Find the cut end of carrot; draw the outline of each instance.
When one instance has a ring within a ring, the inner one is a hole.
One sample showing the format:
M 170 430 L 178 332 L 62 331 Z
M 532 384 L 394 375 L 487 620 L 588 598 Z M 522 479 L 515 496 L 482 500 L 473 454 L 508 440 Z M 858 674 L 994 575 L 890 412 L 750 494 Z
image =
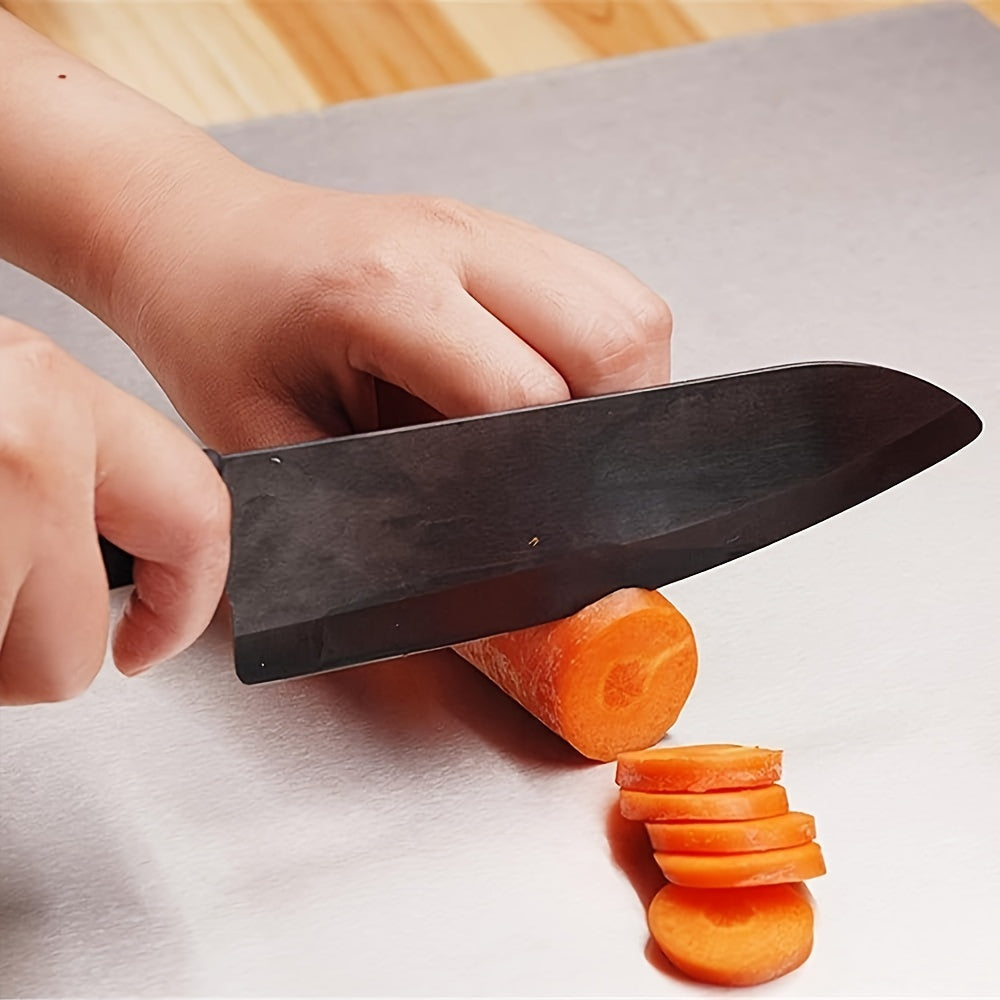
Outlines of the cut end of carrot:
M 811 953 L 813 942 L 813 912 L 807 895 L 793 884 L 749 888 L 706 890 L 667 884 L 652 900 L 648 913 L 648 922 L 651 935 L 670 962 L 693 979 L 721 986 L 751 986 L 771 981 L 801 966 Z
M 697 655 L 692 628 L 676 608 L 658 592 L 631 588 L 616 592 L 564 620 L 457 646 L 456 651 L 493 680 L 537 718 L 589 758 L 609 762 L 623 751 L 648 747 L 658 742 L 675 722 L 692 689 L 697 671 Z
M 638 659 L 633 658 L 616 661 L 605 676 L 601 688 L 601 696 L 606 707 L 612 710 L 618 710 L 626 708 L 644 694 L 649 671 L 646 664 Z
M 655 748 L 620 754 L 617 763 L 616 782 L 623 788 L 655 792 L 700 792 L 758 787 L 774 783 L 781 777 L 782 751 L 729 744 L 707 744 L 702 745 Z
M 614 621 L 577 654 L 573 668 L 563 672 L 558 688 L 563 707 L 562 727 L 565 737 L 587 757 L 603 761 L 613 760 L 623 750 L 646 747 L 660 740 L 675 722 L 691 692 L 697 674 L 697 656 L 693 634 L 686 620 L 659 594 L 660 600 Z

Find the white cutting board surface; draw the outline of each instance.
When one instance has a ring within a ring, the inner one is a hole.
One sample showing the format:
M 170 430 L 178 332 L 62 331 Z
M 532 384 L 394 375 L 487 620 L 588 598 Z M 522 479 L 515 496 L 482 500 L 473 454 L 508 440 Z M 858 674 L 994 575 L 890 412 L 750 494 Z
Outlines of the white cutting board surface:
M 675 740 L 753 742 L 785 748 L 791 807 L 814 812 L 831 873 L 812 885 L 819 913 L 814 955 L 800 971 L 762 989 L 769 995 L 995 995 L 1000 992 L 1000 547 L 1000 33 L 966 8 L 934 7 L 501 81 L 398 97 L 220 130 L 227 144 L 261 166 L 315 182 L 362 189 L 439 191 L 522 216 L 619 258 L 670 299 L 676 315 L 676 377 L 684 378 L 808 359 L 860 360 L 897 366 L 943 385 L 978 409 L 987 431 L 966 451 L 871 502 L 769 549 L 670 588 L 701 640 L 701 674 Z M 613 766 L 588 766 L 450 653 L 252 690 L 231 675 L 225 636 L 217 629 L 184 657 L 132 682 L 107 667 L 89 693 L 71 704 L 0 712 L 0 995 L 384 995 L 653 996 L 713 993 L 674 975 L 648 946 L 642 902 L 659 883 L 641 833 L 614 820 Z M 76 307 L 11 269 L 0 269 L 0 309 L 47 330 L 93 367 L 167 410 L 166 402 L 126 349 Z

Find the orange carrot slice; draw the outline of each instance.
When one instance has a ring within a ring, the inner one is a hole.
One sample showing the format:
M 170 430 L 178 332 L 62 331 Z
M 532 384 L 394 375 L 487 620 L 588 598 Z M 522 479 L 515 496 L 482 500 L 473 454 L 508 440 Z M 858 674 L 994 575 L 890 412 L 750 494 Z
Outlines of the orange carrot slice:
M 654 858 L 666 877 L 674 884 L 705 889 L 757 886 L 802 881 L 824 875 L 826 870 L 820 846 L 815 841 L 806 844 L 773 850 L 738 854 L 697 854 L 654 852 Z
M 587 757 L 607 762 L 625 750 L 647 747 L 659 741 L 675 721 L 693 686 L 697 668 L 697 656 L 692 628 L 676 608 L 657 592 L 634 589 L 619 590 L 566 619 L 456 646 L 456 651 L 491 679 L 532 714 Z
M 624 788 L 654 792 L 701 792 L 764 786 L 775 782 L 781 777 L 782 751 L 726 744 L 701 745 L 659 748 L 630 752 L 618 756 L 616 782 Z
M 785 789 L 779 785 L 770 785 L 765 787 L 728 791 L 697 793 L 654 793 L 622 789 L 620 793 L 620 811 L 625 818 L 648 822 L 704 820 L 713 821 L 755 819 L 778 815 L 789 811 Z
M 816 834 L 814 816 L 800 812 L 789 812 L 775 816 L 750 820 L 727 822 L 675 823 L 647 823 L 646 828 L 653 850 L 675 853 L 691 853 L 722 854 L 767 851 L 804 844 L 814 839 Z
M 736 889 L 703 890 L 668 884 L 653 898 L 648 911 L 648 925 L 653 938 L 672 964 L 693 979 L 722 986 L 748 986 L 768 982 L 799 967 L 811 953 L 813 941 L 813 911 L 808 899 L 799 886 L 781 885 Z

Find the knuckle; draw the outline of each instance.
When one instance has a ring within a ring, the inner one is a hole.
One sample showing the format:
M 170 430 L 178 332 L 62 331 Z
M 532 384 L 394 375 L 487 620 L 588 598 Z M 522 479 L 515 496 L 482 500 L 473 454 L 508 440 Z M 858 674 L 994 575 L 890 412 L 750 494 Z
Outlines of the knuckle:
M 0 362 L 0 468 L 7 479 L 26 489 L 35 483 L 50 449 L 58 420 L 56 415 L 66 403 L 66 396 L 57 390 L 57 371 L 62 363 L 62 352 L 44 336 L 28 331 L 24 336 L 15 335 L 4 342 Z
M 468 233 L 474 231 L 477 225 L 477 218 L 475 210 L 470 206 L 456 199 L 443 196 L 429 196 L 421 199 L 420 206 L 423 217 L 429 222 Z
M 105 650 L 102 648 L 99 653 L 95 650 L 91 655 L 79 658 L 73 668 L 61 674 L 50 683 L 46 692 L 47 696 L 39 700 L 51 702 L 68 701 L 77 698 L 88 690 L 103 664 Z
M 5 419 L 0 433 L 0 473 L 7 484 L 23 495 L 34 494 L 40 485 L 43 473 L 41 440 L 34 426 L 35 421 L 22 413 L 14 415 L 15 419 Z
M 59 368 L 61 361 L 65 356 L 52 340 L 29 327 L 7 320 L 0 327 L 0 340 L 4 353 L 4 368 L 13 374 L 20 380 L 46 377 Z
M 611 380 L 616 384 L 623 379 L 646 382 L 658 379 L 663 364 L 669 362 L 669 348 L 673 324 L 671 311 L 665 302 L 651 294 L 646 301 L 622 317 L 601 324 L 600 329 L 592 334 L 590 341 L 594 346 L 584 367 L 590 380 L 598 387 L 605 380 Z
M 643 329 L 639 324 L 626 322 L 616 326 L 607 333 L 604 341 L 602 359 L 606 367 L 615 370 L 626 370 L 638 366 L 645 358 L 649 345 Z
M 15 686 L 5 685 L 7 699 L 28 703 L 55 703 L 69 701 L 81 696 L 91 685 L 104 662 L 105 648 L 101 646 L 83 654 L 79 654 L 71 660 L 64 660 L 48 669 L 32 663 L 29 679 Z M 21 677 L 29 676 L 25 671 L 17 671 Z
M 333 264 L 327 256 L 311 255 L 294 282 L 302 291 L 297 297 L 300 309 L 321 326 L 353 327 L 370 323 L 373 301 L 381 302 L 383 309 L 400 308 L 411 303 L 415 295 L 422 300 L 432 292 L 454 255 L 456 240 L 480 230 L 482 212 L 455 199 L 441 196 L 386 196 L 381 208 L 392 210 L 393 225 L 364 226 L 359 229 L 349 254 Z
M 636 312 L 634 321 L 640 335 L 647 343 L 654 344 L 669 342 L 673 331 L 673 314 L 667 302 L 654 294 L 650 294 Z
M 33 484 L 37 473 L 38 459 L 37 439 L 23 421 L 4 420 L 0 435 L 0 468 L 5 479 L 24 490 Z
M 366 283 L 380 285 L 397 285 L 405 279 L 412 267 L 412 260 L 399 241 L 386 235 L 371 241 L 358 263 L 359 273 Z
M 41 333 L 26 325 L 6 316 L 0 316 L 0 345 L 5 346 L 27 340 L 38 339 L 45 339 Z
M 415 269 L 414 256 L 390 233 L 377 233 L 358 240 L 348 259 L 336 263 L 323 256 L 299 264 L 290 282 L 297 292 L 292 298 L 293 305 L 282 319 L 285 326 L 305 325 L 311 328 L 339 328 L 353 320 L 361 320 L 371 312 L 371 302 L 395 298 Z
M 203 550 L 206 561 L 213 568 L 220 566 L 223 572 L 228 565 L 230 537 L 231 511 L 231 496 L 221 479 L 217 477 L 217 484 L 206 504 L 201 516 L 201 534 L 205 543 Z
M 324 311 L 338 316 L 350 311 L 349 303 L 353 302 L 362 313 L 370 309 L 372 298 L 376 296 L 381 300 L 395 295 L 400 288 L 408 284 L 418 267 L 416 256 L 395 236 L 387 232 L 373 235 L 358 246 L 352 254 L 349 268 L 332 272 L 324 263 L 310 279 L 316 294 L 313 301 L 320 303 Z
M 631 371 L 642 366 L 647 358 L 649 345 L 641 327 L 633 323 L 618 323 L 603 331 L 599 342 L 599 347 L 592 360 L 594 375 L 598 377 L 612 376 Z
M 215 539 L 227 537 L 230 523 L 231 511 L 231 496 L 221 477 L 212 468 L 209 481 L 211 485 L 206 492 L 206 499 L 199 514 L 200 530 L 204 538 Z
M 200 563 L 208 561 L 212 563 L 228 557 L 228 546 L 231 509 L 231 498 L 221 479 L 213 473 L 216 483 L 207 484 L 208 489 L 196 508 L 189 510 L 177 528 L 173 538 L 175 553 L 186 561 L 195 557 Z
M 509 394 L 511 406 L 516 408 L 541 405 L 565 401 L 571 397 L 565 382 L 556 372 L 540 368 L 521 375 L 514 383 Z

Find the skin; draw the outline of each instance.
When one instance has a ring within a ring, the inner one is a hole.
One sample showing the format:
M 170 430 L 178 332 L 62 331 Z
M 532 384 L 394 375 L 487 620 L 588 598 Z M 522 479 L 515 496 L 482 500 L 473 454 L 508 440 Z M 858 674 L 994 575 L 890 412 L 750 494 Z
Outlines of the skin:
M 367 195 L 296 184 L 247 166 L 199 130 L 49 43 L 0 9 L 0 256 L 65 292 L 107 323 L 140 357 L 201 441 L 221 452 L 289 443 L 413 421 L 430 415 L 461 416 L 665 383 L 669 378 L 670 311 L 661 298 L 608 258 L 521 222 L 453 200 L 406 195 Z M 97 531 L 140 557 L 136 589 L 113 639 L 117 667 L 132 674 L 182 650 L 204 630 L 221 597 L 228 557 L 229 496 L 198 446 L 144 405 L 85 370 L 37 332 L 4 320 L 0 330 L 0 703 L 60 700 L 82 692 L 101 666 L 107 641 L 108 595 L 97 552 Z M 153 464 L 142 455 L 171 456 Z

